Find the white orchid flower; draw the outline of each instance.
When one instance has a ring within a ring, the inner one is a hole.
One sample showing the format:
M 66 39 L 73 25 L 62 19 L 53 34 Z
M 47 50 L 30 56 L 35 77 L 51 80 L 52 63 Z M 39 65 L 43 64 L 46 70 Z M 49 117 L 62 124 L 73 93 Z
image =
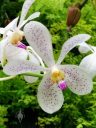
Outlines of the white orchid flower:
M 38 91 L 37 96 L 39 104 L 44 111 L 51 114 L 59 110 L 63 104 L 64 100 L 62 90 L 66 89 L 67 86 L 73 93 L 79 94 L 77 95 L 82 95 L 90 93 L 92 89 L 92 80 L 83 69 L 78 66 L 74 65 L 61 65 L 61 63 L 65 57 L 68 52 L 80 43 L 81 43 L 89 39 L 90 37 L 89 35 L 85 34 L 80 34 L 71 38 L 65 42 L 63 46 L 62 47 L 61 53 L 57 62 L 56 64 L 53 55 L 53 51 L 52 47 L 51 36 L 49 32 L 45 26 L 38 22 L 33 21 L 35 22 L 30 22 L 24 27 L 25 36 L 29 43 L 35 50 L 40 56 L 48 67 L 44 68 L 40 66 L 37 66 L 30 62 L 26 60 L 14 61 L 10 62 L 6 64 L 3 71 L 7 74 L 11 75 L 15 75 L 24 73 L 32 71 L 32 72 L 41 71 L 46 71 L 42 80 L 38 88 Z
M 3 67 L 6 61 L 22 59 L 23 60 L 27 60 L 25 59 L 29 58 L 29 61 L 34 62 L 32 63 L 37 64 L 39 65 L 43 63 L 41 59 L 32 48 L 30 53 L 30 50 L 28 50 L 27 46 L 26 46 L 21 42 L 22 38 L 23 40 L 24 32 L 21 30 L 24 25 L 29 21 L 37 17 L 39 17 L 40 13 L 41 12 L 36 12 L 34 13 L 25 20 L 27 14 L 29 9 L 35 0 L 25 0 L 25 1 L 22 8 L 21 15 L 18 25 L 17 24 L 19 18 L 18 17 L 16 18 L 4 28 L 0 28 L 0 33 L 3 34 L 3 39 L 0 43 L 0 60 Z M 25 80 L 30 83 L 34 82 L 39 78 L 34 77 L 26 76 L 24 76 Z
M 20 19 L 17 17 L 17 18 L 16 18 L 11 22 L 4 28 L 1 27 L 0 30 L 0 34 L 4 34 L 11 30 L 12 31 L 13 31 L 17 28 L 20 29 L 29 21 L 35 18 L 39 17 L 40 13 L 41 12 L 36 12 L 31 15 L 25 20 L 27 14 L 29 9 L 30 9 L 31 5 L 33 4 L 35 0 L 25 0 L 25 1 L 22 8 Z M 17 24 L 18 20 L 19 19 L 19 22 L 17 26 Z
M 87 53 L 89 51 L 93 52 L 91 54 L 86 56 L 87 57 L 84 57 L 80 63 L 80 67 L 84 69 L 85 71 L 86 69 L 86 71 L 90 76 L 90 77 L 94 78 L 95 75 L 96 77 L 96 58 L 95 60 L 96 56 L 96 47 L 94 46 L 89 45 L 85 43 L 85 45 L 82 44 L 82 47 L 80 44 L 79 51 L 82 53 Z
M 12 53 L 11 52 L 10 51 L 12 47 L 9 46 L 11 45 L 11 44 L 15 46 L 17 46 L 21 48 L 22 48 L 22 44 L 23 45 L 20 41 L 23 39 L 24 34 L 25 33 L 21 30 L 24 25 L 29 21 L 37 17 L 39 17 L 40 13 L 41 12 L 36 12 L 34 13 L 25 20 L 27 14 L 29 9 L 35 0 L 25 0 L 25 1 L 22 8 L 21 15 L 18 25 L 17 24 L 19 18 L 18 17 L 16 18 L 4 28 L 0 28 L 0 33 L 3 34 L 3 38 L 4 37 L 2 41 L 0 43 L 0 49 L 2 49 L 0 52 L 0 59 L 2 64 L 2 66 L 5 59 L 6 59 L 6 55 L 8 55 L 13 53 L 14 55 L 13 51 L 17 50 L 15 49 L 17 48 L 13 47 L 13 50 Z M 16 56 L 17 56 L 18 53 L 20 55 L 21 52 L 21 57 L 24 52 L 25 51 L 20 49 L 15 52 L 17 53 Z M 8 54 L 5 53 L 6 49 L 5 51 L 5 45 L 7 45 L 6 48 L 7 48 L 7 52 Z M 25 56 L 26 59 L 26 55 L 25 54 L 27 53 L 24 54 Z M 23 47 L 23 48 L 27 48 L 25 47 Z M 8 45 L 9 43 L 10 45 Z

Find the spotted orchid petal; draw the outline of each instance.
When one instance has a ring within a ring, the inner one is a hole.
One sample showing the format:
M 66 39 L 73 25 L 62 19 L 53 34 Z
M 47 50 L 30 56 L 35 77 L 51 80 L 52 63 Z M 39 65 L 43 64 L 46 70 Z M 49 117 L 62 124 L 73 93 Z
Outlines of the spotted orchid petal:
M 23 22 L 19 27 L 20 28 L 24 26 L 27 22 L 36 18 L 40 16 L 40 12 L 36 12 L 31 15 L 25 20 Z
M 40 23 L 35 21 L 33 21 L 29 22 L 26 26 L 25 24 L 24 30 L 25 36 L 28 42 L 37 53 L 42 59 L 46 64 L 47 66 L 51 66 L 55 64 L 53 54 L 53 52 L 51 38 L 50 34 L 48 30 L 44 25 Z
M 92 90 L 92 86 L 93 88 L 92 83 L 92 79 L 89 74 L 84 71 L 86 70 L 84 70 L 78 66 L 74 65 L 63 65 L 59 67 L 61 68 L 60 69 L 64 72 L 65 76 L 65 80 L 67 84 L 67 85 L 72 92 L 79 95 L 84 95 L 90 93 Z
M 35 55 L 31 53 L 28 51 L 27 50 L 29 58 L 28 60 L 34 64 L 38 65 L 39 67 L 40 63 L 39 61 L 35 56 Z M 38 79 L 38 77 L 28 76 L 25 75 L 24 78 L 26 82 L 31 83 L 36 82 Z M 37 72 L 36 71 L 36 73 L 37 73 Z M 39 73 L 40 73 L 40 72 L 39 71 Z
M 11 75 L 16 75 L 24 73 L 33 72 L 45 71 L 47 69 L 45 68 L 44 68 L 35 64 L 31 64 L 33 63 L 27 60 L 17 60 L 19 61 L 14 60 L 12 61 L 10 61 L 4 66 L 3 70 L 6 74 Z
M 75 47 L 88 40 L 88 38 L 89 40 L 91 36 L 87 34 L 81 34 L 74 36 L 67 40 L 62 47 L 61 53 L 57 62 L 59 65 L 61 63 L 69 51 L 73 49 Z
M 40 107 L 46 112 L 51 114 L 57 111 L 62 107 L 64 100 L 63 94 L 59 87 L 55 84 L 53 85 L 50 78 L 50 74 L 49 73 L 45 75 L 38 88 L 37 97 Z
M 80 63 L 80 67 L 84 69 L 85 71 L 86 69 L 86 73 L 87 71 L 91 78 L 92 77 L 93 78 L 96 74 L 96 53 L 92 53 L 94 54 L 91 54 L 82 59 L 82 61 Z
M 25 49 L 21 48 L 19 48 L 15 46 L 10 43 L 8 43 L 5 47 L 5 55 L 8 61 L 16 60 L 20 60 L 18 59 L 22 60 L 26 60 L 28 55 L 27 51 Z
M 80 53 L 86 53 L 90 51 L 92 51 L 93 53 L 94 50 L 91 45 L 89 45 L 84 42 L 82 43 L 81 43 L 78 49 Z
M 25 0 L 24 4 L 23 5 L 21 14 L 20 21 L 18 27 L 22 24 L 27 14 L 29 9 L 34 2 L 36 0 Z

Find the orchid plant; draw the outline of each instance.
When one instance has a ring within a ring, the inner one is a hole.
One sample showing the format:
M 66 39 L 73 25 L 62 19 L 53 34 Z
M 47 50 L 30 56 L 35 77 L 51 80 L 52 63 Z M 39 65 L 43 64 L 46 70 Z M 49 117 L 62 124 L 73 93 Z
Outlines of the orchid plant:
M 25 20 L 27 14 L 29 9 L 34 2 L 36 0 L 25 0 L 24 4 L 23 5 L 21 15 L 19 20 L 19 17 L 16 18 L 4 28 L 0 28 L 0 33 L 3 34 L 3 39 L 0 43 L 0 60 L 3 67 L 4 67 L 4 66 L 6 62 L 6 60 L 8 61 L 12 60 L 16 60 L 20 59 L 25 60 L 27 59 L 35 64 L 40 65 L 41 62 L 42 66 L 44 66 L 42 59 L 38 56 L 38 55 L 32 48 L 32 47 L 27 46 L 21 42 L 24 36 L 24 31 L 23 33 L 22 27 L 29 21 L 37 17 L 39 17 L 40 13 L 41 12 L 36 12 L 31 15 Z M 25 80 L 30 83 L 34 82 L 39 78 L 34 77 L 26 76 L 24 76 Z M 17 26 L 18 19 L 19 21 L 18 25 Z
M 80 95 L 84 95 L 90 93 L 92 89 L 92 80 L 88 74 L 79 66 L 68 64 L 62 65 L 61 63 L 69 51 L 75 47 L 83 42 L 87 41 L 90 37 L 88 34 L 80 34 L 69 39 L 63 44 L 61 52 L 57 62 L 55 63 L 52 46 L 51 36 L 48 30 L 45 26 L 38 22 L 34 21 L 27 23 L 24 28 L 24 30 L 25 36 L 28 42 L 34 49 L 39 56 L 40 54 L 40 56 L 46 65 L 46 67 L 39 66 L 27 60 L 23 60 L 15 61 L 17 60 L 12 61 L 12 60 L 7 63 L 4 67 L 3 70 L 6 74 L 11 75 L 15 75 L 27 73 L 32 72 L 38 72 L 42 71 L 44 72 L 42 81 L 41 82 L 38 88 L 37 96 L 39 104 L 44 111 L 51 114 L 57 111 L 62 107 L 64 100 L 63 93 L 61 92 L 67 88 L 67 87 L 74 93 Z

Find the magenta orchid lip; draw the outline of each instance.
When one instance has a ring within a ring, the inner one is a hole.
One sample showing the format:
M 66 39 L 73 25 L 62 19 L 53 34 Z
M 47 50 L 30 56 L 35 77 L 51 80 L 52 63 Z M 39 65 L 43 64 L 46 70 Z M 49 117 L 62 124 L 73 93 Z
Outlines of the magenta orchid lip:
M 67 84 L 66 81 L 62 81 L 64 80 L 60 81 L 58 86 L 61 90 L 65 90 L 67 88 Z
M 26 45 L 21 42 L 20 41 L 17 45 L 17 47 L 24 49 L 28 48 L 27 47 Z

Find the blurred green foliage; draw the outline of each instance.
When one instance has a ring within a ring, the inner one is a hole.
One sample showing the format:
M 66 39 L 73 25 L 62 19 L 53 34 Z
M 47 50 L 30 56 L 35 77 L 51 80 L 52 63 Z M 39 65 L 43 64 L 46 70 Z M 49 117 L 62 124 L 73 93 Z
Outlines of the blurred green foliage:
M 42 111 L 38 104 L 36 95 L 37 93 L 37 88 L 39 84 L 40 80 L 33 84 L 29 84 L 24 81 L 23 76 L 19 76 L 14 79 L 8 81 L 0 82 L 0 128 L 21 128 L 21 124 L 23 128 L 96 128 L 96 88 L 94 84 L 94 89 L 92 93 L 88 95 L 84 96 L 78 96 L 74 94 L 67 89 L 64 93 L 65 102 L 61 110 L 51 115 L 46 113 Z M 47 26 L 47 27 L 50 31 L 52 35 L 52 41 L 54 50 L 54 54 L 56 61 L 58 57 L 63 43 L 70 37 L 77 34 L 82 33 L 87 33 L 91 35 L 92 37 L 88 42 L 89 44 L 96 45 L 96 11 L 94 6 L 93 5 L 93 1 L 95 4 L 95 1 L 89 0 L 85 7 L 82 10 L 82 15 L 80 20 L 78 24 L 74 27 L 70 33 L 67 32 L 66 28 L 66 24 L 67 10 L 70 5 L 74 4 L 74 2 L 79 2 L 76 0 L 68 0 L 70 1 L 64 0 L 36 0 L 36 1 L 31 8 L 28 14 L 29 15 L 34 12 L 36 11 L 40 11 L 41 13 L 40 17 L 36 20 L 41 22 L 42 23 Z M 2 3 L 0 0 L 0 25 L 5 26 L 6 24 L 6 20 L 11 20 L 15 17 L 20 14 L 20 10 L 24 0 L 2 0 Z M 64 62 L 61 63 L 77 64 L 77 66 L 80 62 L 80 61 L 86 54 L 83 55 L 78 52 L 78 48 L 74 48 L 66 57 Z M 20 126 L 20 124 L 17 118 L 18 113 L 20 109 L 22 109 L 24 116 L 24 117 Z M 6 76 L 1 71 L 0 73 L 0 77 Z

